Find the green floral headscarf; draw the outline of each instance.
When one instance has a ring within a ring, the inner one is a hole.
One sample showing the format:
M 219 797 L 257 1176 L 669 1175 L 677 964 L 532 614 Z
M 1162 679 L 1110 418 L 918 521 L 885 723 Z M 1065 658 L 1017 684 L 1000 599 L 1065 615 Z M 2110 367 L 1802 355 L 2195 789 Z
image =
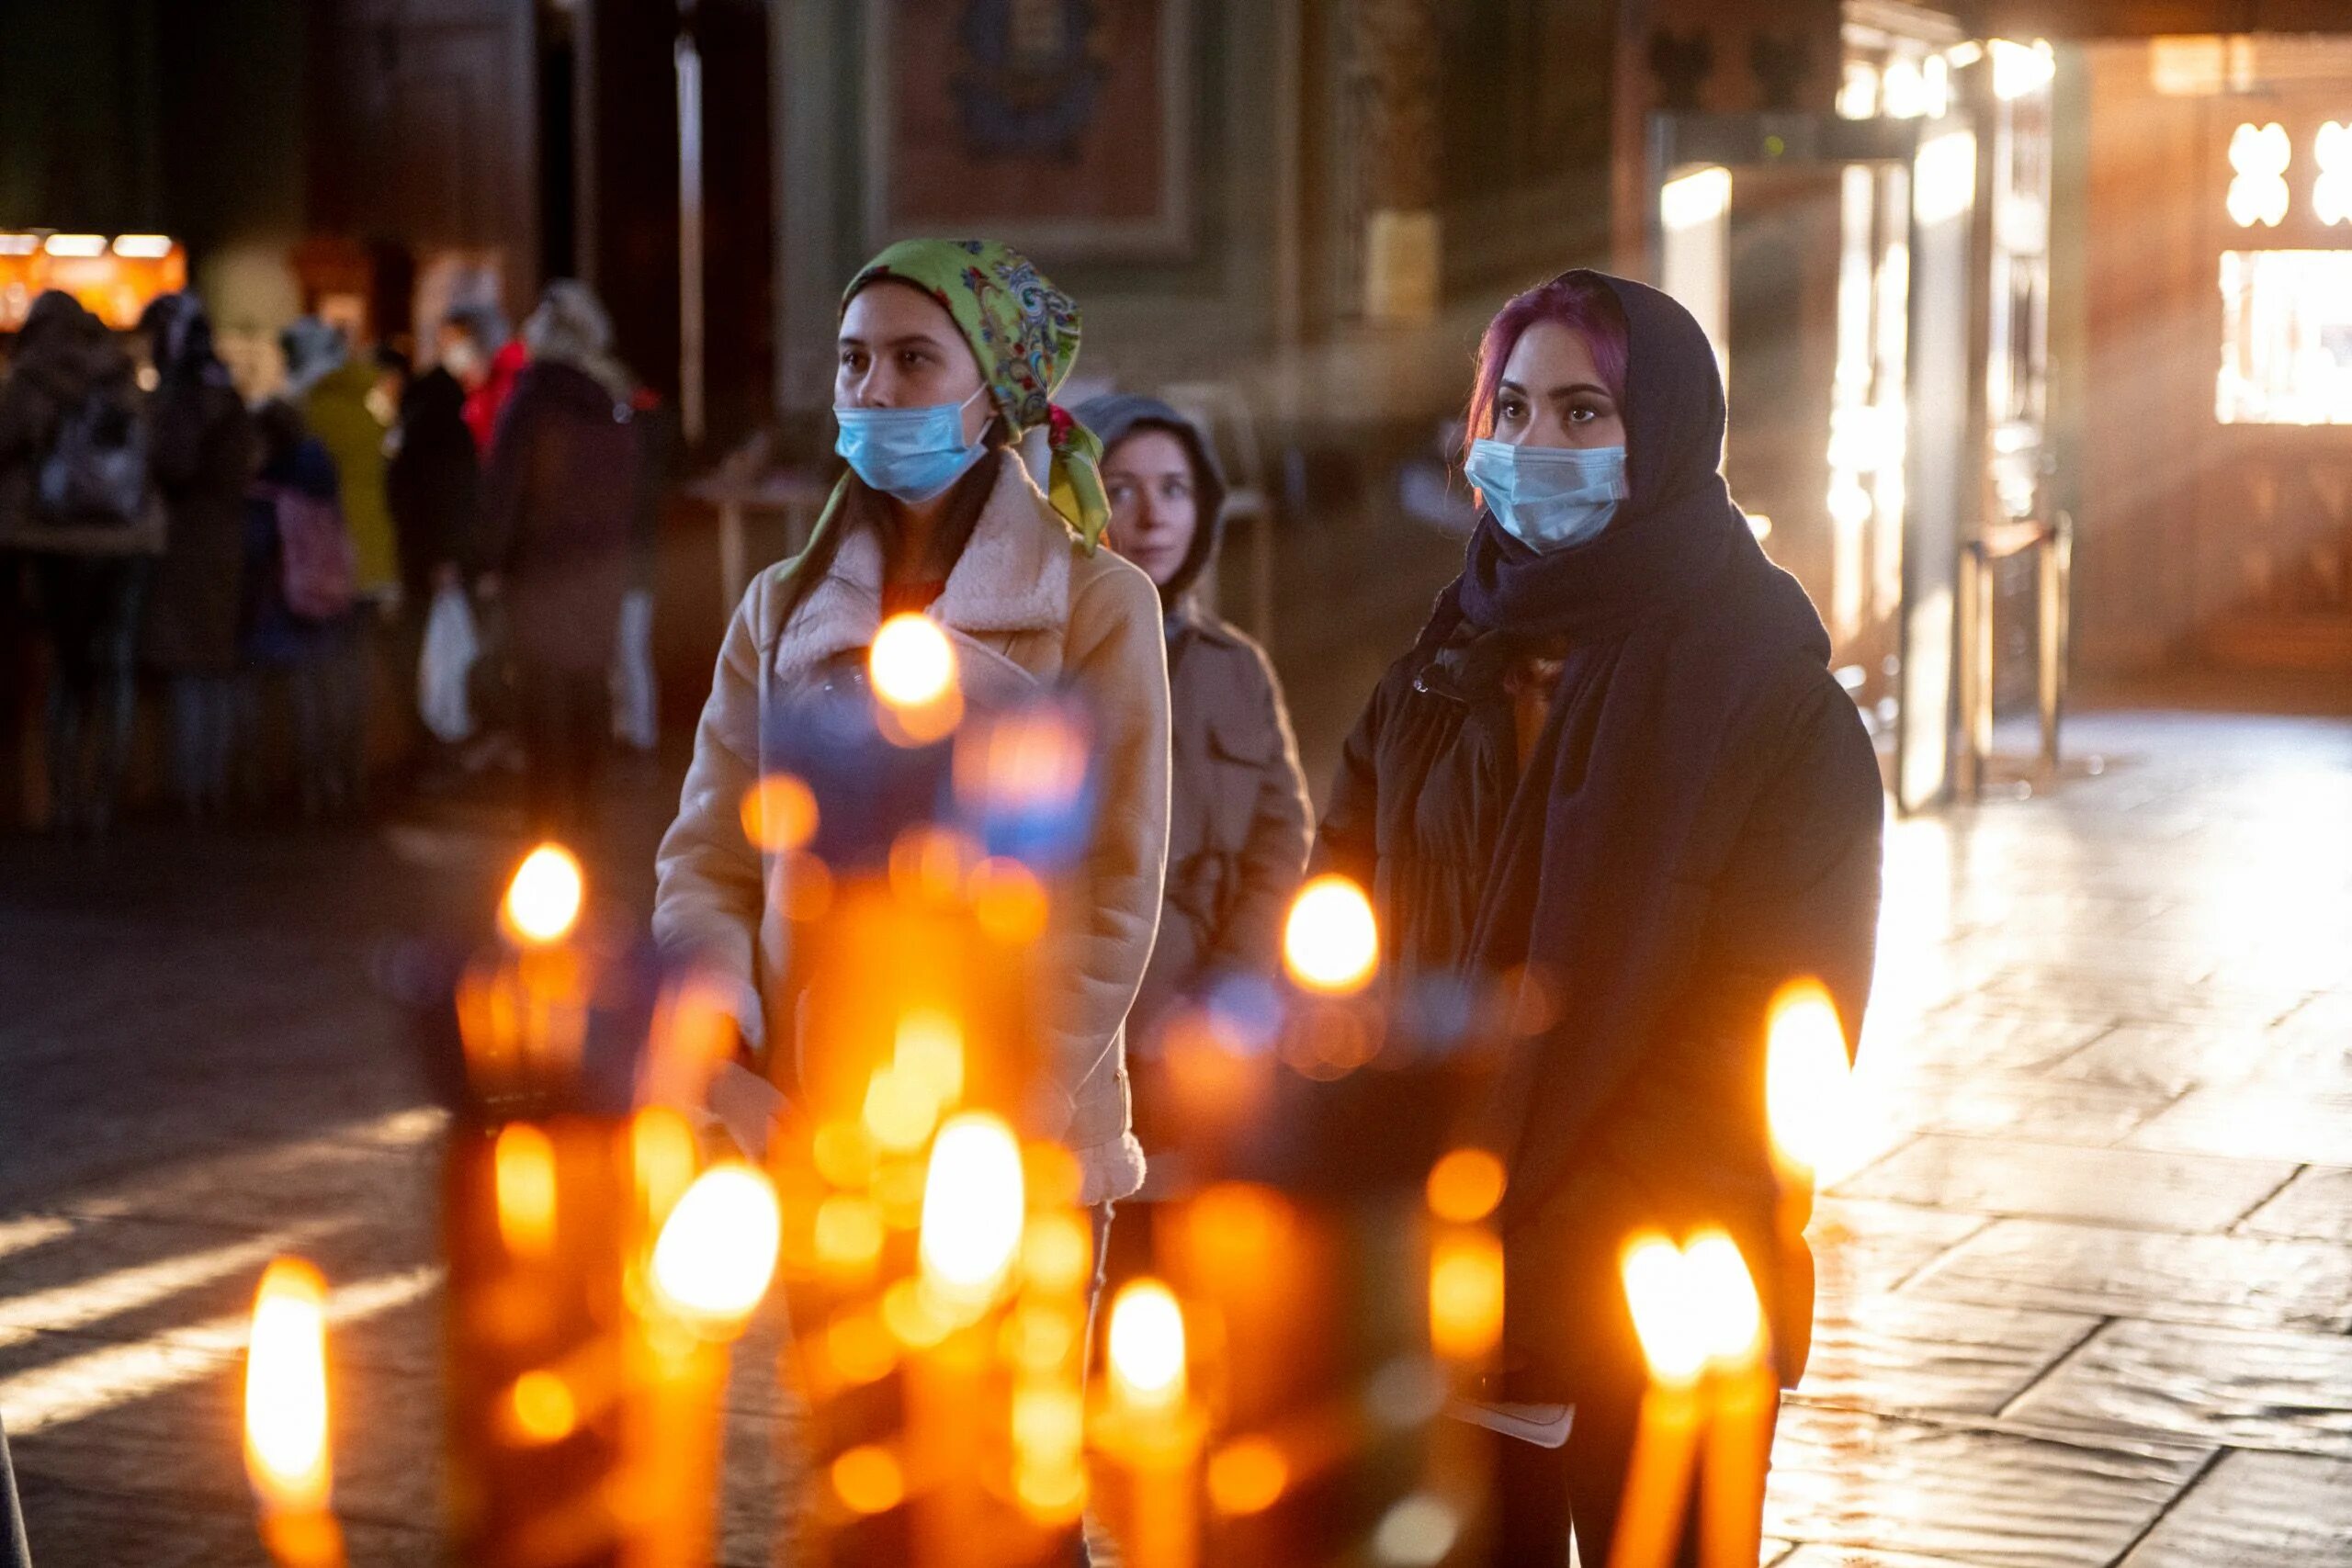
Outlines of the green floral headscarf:
M 1103 450 L 1098 438 L 1051 400 L 1078 357 L 1081 315 L 1074 300 L 1052 285 L 1028 258 L 1000 242 L 923 239 L 893 243 L 858 272 L 842 293 L 842 307 L 872 282 L 888 278 L 921 288 L 945 308 L 968 342 L 997 408 L 1017 434 L 1042 425 L 1047 430 L 1051 455 L 1048 493 L 1053 507 L 1071 525 L 1091 554 L 1108 525 L 1109 508 L 1099 472 Z

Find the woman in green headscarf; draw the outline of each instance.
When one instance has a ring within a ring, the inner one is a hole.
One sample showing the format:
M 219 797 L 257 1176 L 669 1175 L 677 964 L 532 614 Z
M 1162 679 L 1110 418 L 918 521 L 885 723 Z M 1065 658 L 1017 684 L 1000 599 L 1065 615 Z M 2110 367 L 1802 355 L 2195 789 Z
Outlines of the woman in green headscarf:
M 842 297 L 835 394 L 841 453 L 850 464 L 805 552 L 756 578 L 736 613 L 723 647 L 677 816 L 659 852 L 655 934 L 664 952 L 690 955 L 737 981 L 743 1033 L 758 1066 L 782 1052 L 788 1082 L 794 1011 L 784 987 L 783 914 L 769 902 L 759 852 L 744 835 L 741 804 L 758 778 L 763 717 L 777 700 L 820 686 L 842 661 L 860 660 L 885 615 L 927 614 L 955 643 L 967 704 L 982 711 L 1065 679 L 1089 700 L 1096 728 L 1100 808 L 1085 863 L 1086 911 L 1058 926 L 1071 933 L 1047 964 L 1046 1060 L 1066 1122 L 1057 1131 L 1083 1170 L 1083 1201 L 1101 1209 L 1141 1186 L 1144 1158 L 1130 1129 L 1123 1024 L 1152 950 L 1160 900 L 1168 813 L 1168 685 L 1158 593 L 1148 575 L 1098 544 L 1107 519 L 1094 438 L 1050 400 L 1079 350 L 1079 311 L 1024 257 L 998 243 L 922 240 L 892 245 L 856 275 Z M 736 1074 L 716 1097 L 732 1126 L 760 1122 L 751 1073 Z M 1012 444 L 1035 428 L 1046 431 L 1051 457 L 1048 490 L 1038 489 Z

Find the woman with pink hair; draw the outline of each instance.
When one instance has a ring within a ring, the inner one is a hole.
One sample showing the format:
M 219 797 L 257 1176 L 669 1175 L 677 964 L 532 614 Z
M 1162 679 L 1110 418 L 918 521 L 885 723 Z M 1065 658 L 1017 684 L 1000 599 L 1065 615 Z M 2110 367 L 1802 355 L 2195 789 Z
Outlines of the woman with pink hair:
M 1859 715 L 1828 670 L 1829 639 L 1801 588 L 1766 558 L 1719 473 L 1726 415 L 1720 373 L 1705 335 L 1682 306 L 1642 285 L 1579 269 L 1510 299 L 1484 335 L 1464 468 L 1483 505 L 1463 567 L 1415 644 L 1384 678 L 1346 747 L 1316 858 L 1368 886 L 1380 911 L 1392 1005 L 1420 1036 L 1442 1018 L 1480 1019 L 1451 1043 L 1488 1053 L 1473 1135 L 1505 1160 L 1506 1348 L 1491 1397 L 1507 1404 L 1574 1407 L 1571 1418 L 1531 1424 L 1542 1443 L 1503 1442 L 1491 1560 L 1519 1567 L 1566 1562 L 1571 1515 L 1583 1562 L 1608 1562 L 1646 1375 L 1617 1275 L 1621 1251 L 1636 1233 L 1723 1227 L 1737 1243 L 1762 1295 L 1781 1383 L 1794 1384 L 1810 1342 L 1813 1267 L 1801 1239 L 1784 1232 L 1763 1109 L 1765 1015 L 1777 990 L 1802 976 L 1827 986 L 1853 1042 L 1872 969 L 1883 806 L 1876 758 Z

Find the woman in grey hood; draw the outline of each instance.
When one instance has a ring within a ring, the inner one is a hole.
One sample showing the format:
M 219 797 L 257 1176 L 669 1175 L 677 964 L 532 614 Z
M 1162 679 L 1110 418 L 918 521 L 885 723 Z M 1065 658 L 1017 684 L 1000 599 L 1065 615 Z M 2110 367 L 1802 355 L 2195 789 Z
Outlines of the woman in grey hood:
M 1102 477 L 1112 513 L 1108 541 L 1151 577 L 1160 592 L 1167 632 L 1171 726 L 1170 810 L 1164 901 L 1157 943 L 1129 1020 L 1138 1132 L 1151 1164 L 1147 1198 L 1182 1189 L 1183 1130 L 1174 1124 L 1164 1086 L 1162 1035 L 1189 1005 L 1203 1002 L 1229 976 L 1272 975 L 1288 902 L 1301 881 L 1308 847 L 1309 807 L 1289 718 L 1272 666 L 1258 644 L 1201 605 L 1192 590 L 1216 559 L 1226 491 L 1224 477 L 1200 432 L 1170 406 L 1147 397 L 1114 395 L 1096 399 L 1073 411 L 1104 443 Z

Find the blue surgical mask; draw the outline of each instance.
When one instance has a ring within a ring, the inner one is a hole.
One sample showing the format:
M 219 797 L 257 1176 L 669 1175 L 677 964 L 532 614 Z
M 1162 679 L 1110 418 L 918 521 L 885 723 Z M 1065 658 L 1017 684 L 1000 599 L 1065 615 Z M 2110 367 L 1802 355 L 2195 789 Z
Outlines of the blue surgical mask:
M 908 409 L 835 408 L 839 432 L 835 448 L 867 486 L 907 502 L 922 503 L 942 494 L 977 463 L 986 451 L 983 440 L 964 441 L 963 412 L 973 399 L 986 395 L 985 386 L 962 402 Z
M 1603 531 L 1628 493 L 1625 447 L 1564 448 L 1519 446 L 1482 438 L 1474 444 L 1464 469 L 1500 525 L 1538 553 L 1546 553 L 1586 542 Z

